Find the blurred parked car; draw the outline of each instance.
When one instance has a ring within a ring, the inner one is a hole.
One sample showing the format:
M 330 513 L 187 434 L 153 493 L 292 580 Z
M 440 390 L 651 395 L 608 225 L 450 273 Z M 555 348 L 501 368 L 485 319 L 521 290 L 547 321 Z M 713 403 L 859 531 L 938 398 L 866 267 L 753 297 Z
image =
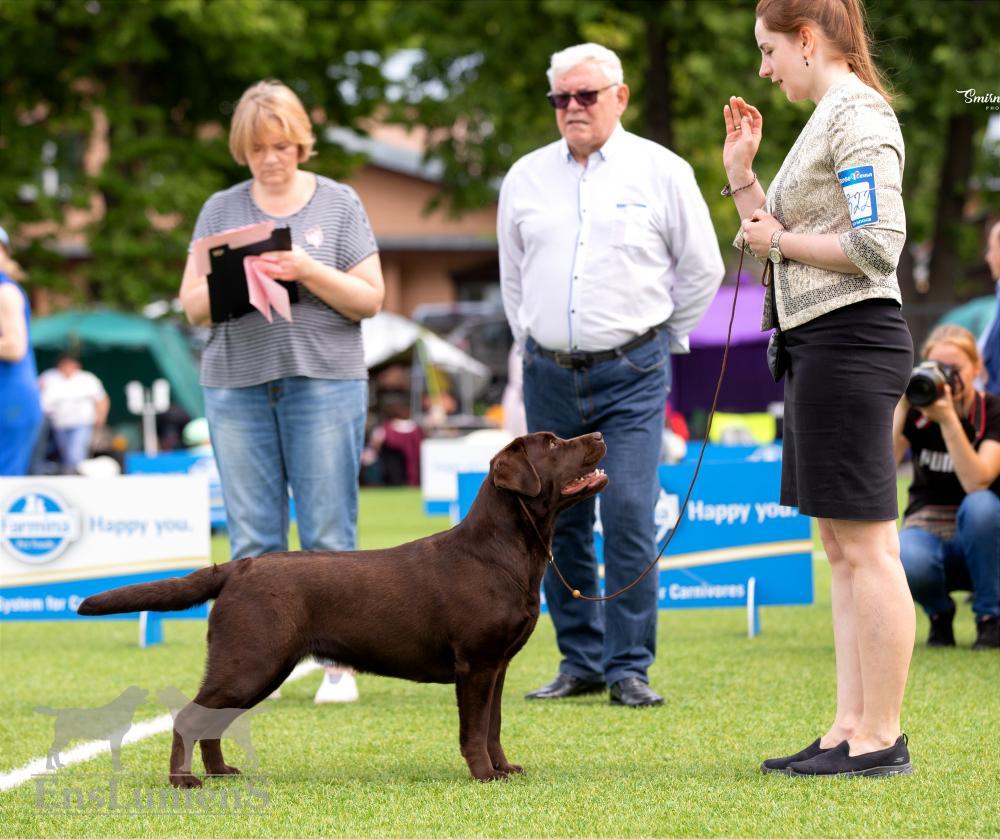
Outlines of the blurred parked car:
M 442 337 L 488 367 L 491 372 L 491 381 L 481 398 L 488 404 L 500 403 L 508 376 L 507 363 L 513 340 L 502 306 L 499 302 L 479 301 L 465 301 L 449 304 L 425 304 L 415 307 L 411 319 Z

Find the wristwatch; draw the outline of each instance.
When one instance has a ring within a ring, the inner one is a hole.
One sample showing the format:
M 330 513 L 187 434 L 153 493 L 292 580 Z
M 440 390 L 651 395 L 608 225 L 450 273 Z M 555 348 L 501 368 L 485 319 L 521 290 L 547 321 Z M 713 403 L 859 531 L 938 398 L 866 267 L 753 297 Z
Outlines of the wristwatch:
M 784 258 L 780 248 L 780 239 L 786 230 L 777 230 L 772 236 L 770 246 L 768 253 L 768 257 L 772 263 L 776 265 L 781 263 Z

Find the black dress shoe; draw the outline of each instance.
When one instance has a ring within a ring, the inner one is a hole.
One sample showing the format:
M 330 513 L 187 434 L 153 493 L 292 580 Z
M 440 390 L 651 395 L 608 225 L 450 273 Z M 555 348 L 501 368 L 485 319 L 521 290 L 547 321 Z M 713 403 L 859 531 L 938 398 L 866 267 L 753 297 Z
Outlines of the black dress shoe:
M 927 647 L 952 647 L 956 646 L 953 628 L 953 623 L 955 616 L 954 608 L 950 611 L 930 616 L 930 629 L 927 641 Z
M 663 698 L 652 690 L 647 684 L 637 677 L 630 677 L 621 680 L 612 685 L 610 692 L 610 703 L 632 707 L 642 707 L 662 704 Z
M 793 755 L 783 757 L 768 759 L 762 762 L 760 769 L 764 773 L 785 773 L 788 767 L 793 763 L 805 761 L 828 751 L 820 746 L 821 738 L 817 738 L 816 740 L 804 749 Z
M 1000 649 L 1000 619 L 993 616 L 987 616 L 978 619 L 976 624 L 977 634 L 976 640 L 971 649 L 977 651 L 995 649 Z
M 793 776 L 869 776 L 912 775 L 913 770 L 907 746 L 907 738 L 903 733 L 890 748 L 854 756 L 849 755 L 849 742 L 845 741 L 821 754 L 808 760 L 791 764 L 786 773 Z
M 527 694 L 525 699 L 559 699 L 568 697 L 603 692 L 606 688 L 604 681 L 594 681 L 581 679 L 571 675 L 560 673 L 554 680 L 540 688 Z

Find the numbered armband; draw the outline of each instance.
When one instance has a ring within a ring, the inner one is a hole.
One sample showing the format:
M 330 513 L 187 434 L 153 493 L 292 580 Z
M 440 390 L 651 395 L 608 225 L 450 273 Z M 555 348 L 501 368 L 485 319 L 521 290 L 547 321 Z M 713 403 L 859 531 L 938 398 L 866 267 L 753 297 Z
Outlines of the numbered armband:
M 854 228 L 877 223 L 879 219 L 874 168 L 872 165 L 860 165 L 838 171 L 837 176 L 847 202 L 852 226 Z

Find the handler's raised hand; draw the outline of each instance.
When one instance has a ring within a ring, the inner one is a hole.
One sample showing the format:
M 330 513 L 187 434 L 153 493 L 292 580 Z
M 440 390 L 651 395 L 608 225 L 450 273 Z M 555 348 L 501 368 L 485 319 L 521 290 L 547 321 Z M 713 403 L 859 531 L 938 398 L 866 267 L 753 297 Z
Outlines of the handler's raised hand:
M 731 178 L 749 173 L 762 138 L 763 119 L 759 111 L 739 97 L 730 97 L 729 103 L 723 108 L 726 131 L 726 136 L 723 153 L 724 168 Z

